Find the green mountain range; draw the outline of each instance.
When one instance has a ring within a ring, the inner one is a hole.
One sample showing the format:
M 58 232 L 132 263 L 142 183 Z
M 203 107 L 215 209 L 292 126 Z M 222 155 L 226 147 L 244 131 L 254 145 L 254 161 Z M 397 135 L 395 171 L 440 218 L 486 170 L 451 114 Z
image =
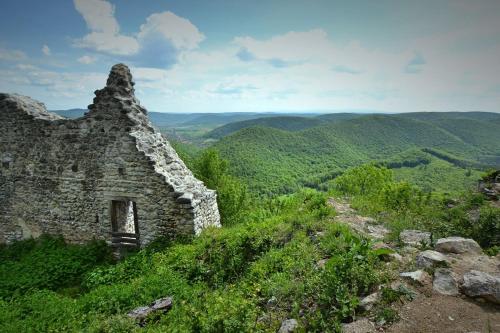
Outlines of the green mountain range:
M 318 184 L 338 174 L 349 167 L 372 161 L 389 163 L 393 160 L 401 160 L 401 154 L 406 152 L 406 160 L 415 159 L 415 154 L 426 156 L 429 161 L 425 168 L 432 168 L 437 163 L 451 174 L 463 178 L 467 172 L 470 185 L 475 181 L 475 174 L 465 169 L 480 170 L 500 165 L 500 114 L 478 112 L 462 113 L 457 112 L 443 113 L 422 112 L 396 115 L 356 115 L 330 121 L 324 116 L 313 118 L 297 119 L 297 117 L 277 117 L 232 123 L 213 130 L 207 136 L 220 139 L 214 146 L 224 158 L 229 159 L 234 174 L 246 180 L 250 188 L 261 193 L 276 193 L 292 191 L 304 184 Z M 422 186 L 434 189 L 441 188 L 433 181 L 428 184 L 424 182 Z M 468 182 L 460 180 L 460 184 Z

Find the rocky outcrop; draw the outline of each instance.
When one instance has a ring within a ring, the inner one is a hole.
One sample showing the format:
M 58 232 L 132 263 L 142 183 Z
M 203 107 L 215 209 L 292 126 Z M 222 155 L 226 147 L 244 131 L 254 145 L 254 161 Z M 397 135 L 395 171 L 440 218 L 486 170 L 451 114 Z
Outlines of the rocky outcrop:
M 154 312 L 160 312 L 165 313 L 169 311 L 172 307 L 172 297 L 166 297 L 159 299 L 155 300 L 154 302 L 147 306 L 142 306 L 134 309 L 127 314 L 130 317 L 137 320 L 138 322 L 143 323 L 146 318 L 150 314 Z
M 433 289 L 437 292 L 441 294 L 446 295 L 455 296 L 459 294 L 457 278 L 456 274 L 450 269 L 446 268 L 437 268 L 434 272 L 433 285 Z
M 448 264 L 448 259 L 446 256 L 439 252 L 431 250 L 425 250 L 427 251 L 420 252 L 416 257 L 416 264 L 417 268 L 422 268 L 420 269 L 428 268 L 432 268 L 442 266 L 444 266 Z
M 375 292 L 365 297 L 360 300 L 359 307 L 365 311 L 368 311 L 372 309 L 375 305 L 380 300 L 381 296 L 379 292 Z
M 482 250 L 478 243 L 472 239 L 470 239 L 459 237 L 450 237 L 446 238 L 439 239 L 436 243 L 435 250 L 443 253 L 447 253 L 464 254 L 462 253 L 478 254 L 482 252 Z
M 500 277 L 491 275 L 483 272 L 473 270 L 463 275 L 463 282 L 461 287 L 463 292 L 467 295 L 471 297 L 479 297 L 500 305 Z
M 89 112 L 79 119 L 65 119 L 47 112 L 43 104 L 28 97 L 11 94 L 0 94 L 0 239 L 0 243 L 7 243 L 19 239 L 38 236 L 43 233 L 63 235 L 67 241 L 79 243 L 94 239 L 100 239 L 115 242 L 115 235 L 134 235 L 127 239 L 143 246 L 159 236 L 174 237 L 179 234 L 196 234 L 208 226 L 221 226 L 215 192 L 206 188 L 188 169 L 165 138 L 153 128 L 148 118 L 146 109 L 135 98 L 132 77 L 127 66 L 119 63 L 112 68 L 105 87 L 96 91 L 93 103 L 88 107 Z
M 414 283 L 416 283 L 420 285 L 424 285 L 428 284 L 431 280 L 431 279 L 430 275 L 426 272 L 422 270 L 416 270 L 418 271 L 400 273 L 400 277 L 404 278 Z

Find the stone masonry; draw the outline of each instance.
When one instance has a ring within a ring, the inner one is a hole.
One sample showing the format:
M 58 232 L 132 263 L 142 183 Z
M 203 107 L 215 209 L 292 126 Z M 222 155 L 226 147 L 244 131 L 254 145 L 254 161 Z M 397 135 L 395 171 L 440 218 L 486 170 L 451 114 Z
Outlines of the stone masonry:
M 132 77 L 127 66 L 119 63 L 112 68 L 105 88 L 96 91 L 93 105 L 89 105 L 89 112 L 79 119 L 65 119 L 47 111 L 44 105 L 28 97 L 12 94 L 0 94 L 0 244 L 44 234 L 63 235 L 68 242 L 80 243 L 94 239 L 110 241 L 117 233 L 136 234 L 139 246 L 144 246 L 159 236 L 173 237 L 180 234 L 197 234 L 204 228 L 210 226 L 221 226 L 215 192 L 206 188 L 201 181 L 197 180 L 181 160 L 165 138 L 153 128 L 144 109 L 134 95 Z

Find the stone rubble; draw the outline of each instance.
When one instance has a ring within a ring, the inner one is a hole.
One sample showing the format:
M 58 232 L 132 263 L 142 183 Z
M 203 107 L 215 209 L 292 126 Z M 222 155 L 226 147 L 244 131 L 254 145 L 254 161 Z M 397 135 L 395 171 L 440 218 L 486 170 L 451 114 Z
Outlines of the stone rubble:
M 473 270 L 464 274 L 463 278 L 463 282 L 461 286 L 462 291 L 467 295 L 471 297 L 479 297 L 487 300 L 496 304 L 500 304 L 500 277 L 491 275 L 487 273 Z
M 375 305 L 380 300 L 381 296 L 379 292 L 375 292 L 367 296 L 360 300 L 359 307 L 365 311 L 368 311 L 372 309 Z
M 384 242 L 370 234 L 368 227 L 375 223 L 371 219 L 357 215 L 347 204 L 331 199 L 329 203 L 342 210 L 335 220 L 342 223 L 346 223 L 356 231 L 370 238 L 374 241 L 371 246 L 373 250 L 387 249 L 396 251 L 390 254 L 380 254 L 384 261 L 394 261 L 385 263 L 390 267 L 415 267 L 419 270 L 399 273 L 400 278 L 392 281 L 388 287 L 394 290 L 404 290 L 405 300 L 412 301 L 416 298 L 427 297 L 431 300 L 437 297 L 457 297 L 463 294 L 475 298 L 481 298 L 490 302 L 500 304 L 500 255 L 489 257 L 482 253 L 481 247 L 473 240 L 460 237 L 448 237 L 437 240 L 434 250 L 418 250 L 423 245 L 432 245 L 431 232 L 416 230 L 405 230 L 401 232 L 400 239 L 403 246 L 399 248 Z M 342 325 L 342 332 L 368 332 L 383 331 L 384 327 L 382 323 L 375 324 L 372 320 L 374 315 L 373 311 L 379 308 L 377 304 L 381 299 L 380 291 L 383 287 L 379 285 L 379 291 L 366 296 L 360 300 L 359 308 L 368 313 L 362 313 L 365 318 L 358 317 L 354 322 Z M 402 279 L 412 283 L 415 288 L 410 288 Z M 453 321 L 456 319 L 449 316 L 448 320 Z
M 431 276 L 426 272 L 422 270 L 416 270 L 418 271 L 400 273 L 400 277 L 407 279 L 412 282 L 414 282 L 421 285 L 425 285 L 429 283 L 431 280 Z
M 450 237 L 446 238 L 442 238 L 437 240 L 435 247 L 436 251 L 444 253 L 450 253 L 461 254 L 465 253 L 476 254 L 481 254 L 482 250 L 478 243 L 472 239 L 470 239 L 459 237 Z
M 160 311 L 164 313 L 168 312 L 172 307 L 173 301 L 172 297 L 167 297 L 156 300 L 148 306 L 142 306 L 134 309 L 127 314 L 130 317 L 140 322 L 143 322 L 149 314 Z
M 427 250 L 419 253 L 416 257 L 416 266 L 421 269 L 438 267 L 440 266 L 444 266 L 448 264 L 449 260 L 445 255 L 439 252 L 431 250 Z
M 444 295 L 455 296 L 459 294 L 458 283 L 457 281 L 458 279 L 455 273 L 451 269 L 447 268 L 437 268 L 434 272 L 433 286 L 433 290 L 439 293 Z

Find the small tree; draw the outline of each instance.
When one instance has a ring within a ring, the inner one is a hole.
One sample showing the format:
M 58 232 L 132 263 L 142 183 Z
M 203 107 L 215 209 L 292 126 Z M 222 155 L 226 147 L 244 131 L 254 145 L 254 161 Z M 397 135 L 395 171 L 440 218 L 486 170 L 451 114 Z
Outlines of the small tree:
M 230 225 L 239 222 L 243 217 L 244 212 L 248 209 L 249 196 L 245 185 L 241 183 L 238 179 L 228 173 L 228 162 L 220 157 L 219 153 L 214 149 L 206 149 L 195 162 L 195 173 L 198 178 L 204 182 L 207 187 L 217 191 L 217 202 L 223 225 Z

